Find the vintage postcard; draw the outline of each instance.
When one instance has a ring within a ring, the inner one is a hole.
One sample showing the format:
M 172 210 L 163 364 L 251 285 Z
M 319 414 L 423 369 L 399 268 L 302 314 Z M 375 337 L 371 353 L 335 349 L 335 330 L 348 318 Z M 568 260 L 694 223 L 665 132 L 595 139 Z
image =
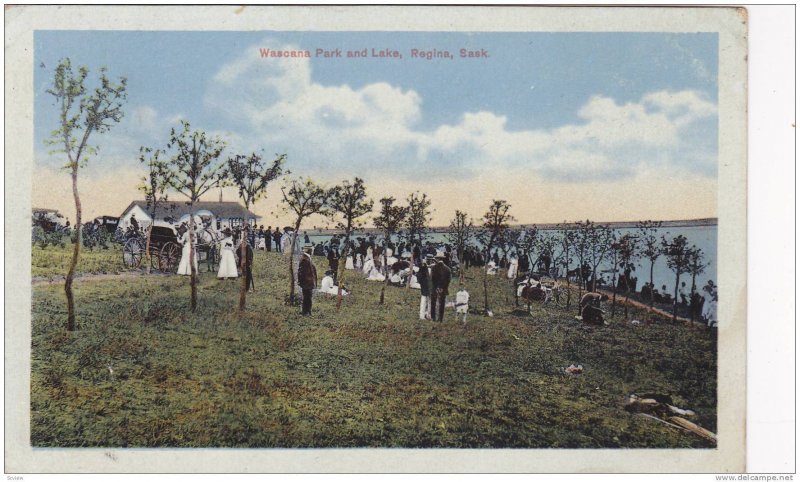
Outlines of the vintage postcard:
M 9 7 L 6 12 L 6 472 L 715 472 L 744 471 L 746 218 L 746 10 L 730 8 L 330 7 Z

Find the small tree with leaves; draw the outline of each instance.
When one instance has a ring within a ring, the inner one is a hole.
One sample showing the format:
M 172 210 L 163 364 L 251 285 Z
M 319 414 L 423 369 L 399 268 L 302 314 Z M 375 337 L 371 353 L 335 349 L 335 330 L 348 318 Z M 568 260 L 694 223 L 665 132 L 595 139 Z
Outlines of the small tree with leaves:
M 576 235 L 574 227 L 564 222 L 560 227 L 556 240 L 556 245 L 559 250 L 558 255 L 554 257 L 554 261 L 563 265 L 566 279 L 567 287 L 566 291 L 567 295 L 566 305 L 568 309 L 571 302 L 571 295 L 569 271 L 569 267 L 575 255 L 574 250 Z
M 584 231 L 586 238 L 586 258 L 591 268 L 591 277 L 592 281 L 591 290 L 596 291 L 598 268 L 604 261 L 608 260 L 612 252 L 611 248 L 614 242 L 614 232 L 608 226 L 596 224 L 588 220 L 584 226 Z
M 662 255 L 662 249 L 658 235 L 658 231 L 662 225 L 662 221 L 652 221 L 648 220 L 637 223 L 637 228 L 639 235 L 640 256 L 650 261 L 650 282 L 649 280 L 650 288 L 649 290 L 650 304 L 651 309 L 654 304 L 654 296 L 653 292 L 654 284 L 654 267 L 656 260 Z
M 487 256 L 491 250 L 502 237 L 505 231 L 509 229 L 509 224 L 515 219 L 509 212 L 511 206 L 506 200 L 493 200 L 488 210 L 484 215 L 481 229 L 478 231 L 477 238 L 486 248 Z M 484 305 L 484 311 L 489 313 L 488 292 L 488 267 L 484 266 L 483 271 Z
M 669 237 L 669 232 L 661 238 L 662 252 L 666 258 L 668 267 L 675 273 L 675 281 L 673 303 L 673 321 L 677 321 L 678 293 L 679 284 L 681 274 L 687 273 L 690 265 L 690 253 L 691 249 L 688 245 L 688 239 L 681 234 L 671 239 Z
M 159 207 L 163 204 L 168 203 L 168 195 L 167 191 L 170 185 L 170 176 L 172 175 L 168 163 L 160 155 L 164 153 L 159 149 L 141 146 L 139 159 L 141 163 L 146 165 L 148 170 L 147 175 L 141 178 L 142 183 L 137 187 L 144 195 L 149 216 L 152 221 L 147 228 L 145 247 L 145 257 L 149 260 L 152 256 L 150 252 L 152 231 L 154 226 Z M 146 270 L 148 274 L 150 273 L 152 262 L 148 262 L 146 266 Z
M 697 293 L 696 284 L 696 277 L 703 273 L 710 263 L 706 261 L 704 252 L 699 248 L 693 245 L 689 250 L 688 255 L 688 272 L 692 277 L 690 300 L 693 300 L 689 307 L 693 307 L 696 291 Z M 695 320 L 695 310 L 690 308 L 690 318 L 693 323 Z
M 408 207 L 408 213 L 404 222 L 407 232 L 409 241 L 413 244 L 414 240 L 421 246 L 430 218 L 432 212 L 431 207 L 431 199 L 424 193 L 414 192 L 409 195 L 407 199 Z
M 639 247 L 638 236 L 629 233 L 626 233 L 619 238 L 614 247 L 615 253 L 618 263 L 626 273 L 625 280 L 626 284 L 625 295 L 625 304 L 624 313 L 625 319 L 628 319 L 628 303 L 631 286 L 630 285 L 630 277 L 627 273 L 635 267 L 635 263 L 639 256 L 640 251 Z M 616 286 L 613 294 L 616 296 Z
M 329 203 L 332 213 L 338 213 L 343 219 L 337 223 L 337 228 L 344 231 L 345 236 L 343 257 L 346 261 L 349 255 L 350 239 L 354 230 L 362 227 L 363 223 L 359 218 L 371 212 L 374 204 L 372 200 L 368 199 L 363 179 L 357 177 L 351 182 L 347 180 L 331 189 Z M 339 263 L 337 302 L 336 307 L 340 308 L 343 298 L 342 293 L 346 263 Z
M 578 263 L 579 291 L 579 297 L 583 295 L 583 290 L 588 290 L 588 288 L 584 274 L 584 265 L 586 264 L 586 260 L 589 243 L 589 237 L 588 232 L 592 224 L 588 219 L 586 222 L 575 222 L 575 232 L 574 241 L 575 253 Z
M 195 234 L 194 206 L 204 194 L 225 182 L 226 172 L 220 158 L 226 145 L 218 136 L 211 136 L 201 129 L 193 129 L 188 121 L 182 120 L 180 129 L 172 128 L 166 151 L 171 154 L 169 166 L 169 184 L 178 193 L 188 199 L 186 203 L 189 207 L 188 235 L 191 296 L 191 310 L 195 312 L 197 305 L 197 268 L 194 261 L 196 247 L 194 246 Z
M 292 234 L 289 256 L 289 291 L 288 304 L 294 304 L 296 279 L 295 278 L 294 261 L 297 238 L 302 222 L 308 217 L 315 214 L 328 215 L 327 204 L 330 191 L 310 179 L 302 178 L 288 180 L 281 189 L 285 211 L 291 213 L 294 217 L 294 230 Z
M 385 243 L 387 246 L 391 238 L 403 225 L 409 212 L 409 208 L 404 206 L 398 206 L 393 203 L 397 200 L 393 197 L 385 197 L 380 200 L 380 211 L 378 216 L 373 219 L 374 226 L 382 231 L 385 239 Z M 385 245 L 383 251 L 383 262 L 385 277 L 380 296 L 380 305 L 384 304 L 385 296 L 385 289 L 389 282 L 389 274 L 388 259 Z
M 464 274 L 464 251 L 473 236 L 474 228 L 473 221 L 469 219 L 467 213 L 456 209 L 454 218 L 450 221 L 449 231 L 445 238 L 455 247 L 458 259 L 461 264 L 461 268 L 459 271 L 459 277 L 463 282 Z
M 271 161 L 265 161 L 262 156 L 256 153 L 248 155 L 236 155 L 227 159 L 227 177 L 231 183 L 237 187 L 239 195 L 245 205 L 247 212 L 255 202 L 264 196 L 270 183 L 282 175 L 286 154 L 278 155 Z M 246 271 L 247 255 L 247 246 L 246 241 L 250 227 L 249 223 L 245 223 L 240 242 L 240 267 L 242 275 L 239 300 L 239 312 L 244 311 L 246 305 L 247 281 Z
M 122 108 L 127 98 L 127 82 L 125 77 L 121 77 L 116 83 L 108 78 L 106 68 L 99 68 L 99 78 L 94 86 L 87 85 L 89 69 L 83 66 L 74 71 L 70 59 L 66 58 L 60 61 L 54 72 L 53 85 L 46 92 L 54 97 L 54 104 L 59 110 L 59 126 L 52 133 L 46 144 L 58 147 L 51 152 L 66 154 L 67 162 L 64 167 L 70 171 L 76 214 L 74 228 L 77 236 L 64 286 L 67 303 L 67 331 L 75 330 L 75 306 L 72 287 L 76 267 L 79 257 L 81 241 L 82 211 L 78 187 L 78 170 L 86 164 L 89 156 L 96 154 L 99 148 L 88 143 L 92 134 L 96 132 L 100 134 L 107 132 L 114 124 L 119 123 L 124 114 Z

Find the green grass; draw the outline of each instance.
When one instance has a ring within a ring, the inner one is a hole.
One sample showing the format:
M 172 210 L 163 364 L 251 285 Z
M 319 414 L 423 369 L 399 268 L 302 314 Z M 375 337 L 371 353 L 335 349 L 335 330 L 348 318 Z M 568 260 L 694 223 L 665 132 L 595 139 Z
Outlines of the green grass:
M 300 317 L 299 308 L 286 306 L 286 257 L 258 252 L 256 259 L 256 293 L 248 295 L 248 310 L 241 318 L 236 312 L 238 282 L 219 282 L 210 274 L 202 273 L 197 313 L 190 313 L 187 277 L 147 277 L 75 284 L 79 330 L 65 333 L 65 303 L 61 285 L 35 287 L 33 293 L 31 400 L 31 441 L 33 446 L 216 447 L 709 447 L 709 442 L 624 411 L 624 399 L 630 392 L 653 391 L 672 395 L 679 406 L 696 410 L 700 426 L 716 430 L 716 339 L 714 333 L 666 323 L 633 326 L 615 318 L 608 327 L 593 328 L 574 322 L 574 310 L 534 306 L 533 316 L 512 315 L 513 295 L 507 279 L 491 278 L 494 319 L 473 313 L 464 329 L 449 310 L 443 323 L 418 321 L 418 291 L 389 287 L 385 306 L 378 305 L 380 286 L 348 271 L 347 283 L 355 290 L 337 313 L 334 298 L 316 297 L 313 317 Z M 479 271 L 473 270 L 465 281 L 474 301 L 482 299 Z M 578 376 L 565 375 L 564 366 L 581 363 L 586 371 Z M 318 270 L 324 271 L 325 259 L 316 259 Z
M 64 247 L 54 246 L 48 246 L 43 249 L 38 246 L 32 246 L 32 278 L 43 278 L 62 277 L 67 274 L 73 251 L 73 245 L 67 242 Z M 76 272 L 86 274 L 117 273 L 127 270 L 122 261 L 122 249 L 120 245 L 115 243 L 109 243 L 109 249 L 95 248 L 91 251 L 82 246 Z

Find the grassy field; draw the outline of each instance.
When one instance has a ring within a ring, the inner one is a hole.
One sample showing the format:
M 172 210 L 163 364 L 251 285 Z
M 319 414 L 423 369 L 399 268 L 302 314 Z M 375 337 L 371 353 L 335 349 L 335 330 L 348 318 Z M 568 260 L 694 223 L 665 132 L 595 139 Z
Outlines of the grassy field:
M 710 447 L 705 440 L 624 411 L 626 395 L 647 390 L 671 395 L 679 407 L 695 409 L 699 425 L 716 432 L 716 340 L 715 333 L 666 322 L 633 326 L 616 317 L 608 327 L 589 327 L 574 321 L 574 310 L 535 306 L 531 317 L 513 310 L 513 295 L 507 279 L 491 278 L 490 297 L 495 317 L 472 314 L 465 329 L 448 310 L 444 324 L 417 320 L 418 291 L 389 288 L 385 306 L 378 305 L 380 285 L 348 272 L 347 283 L 355 290 L 337 313 L 332 297 L 316 297 L 313 317 L 300 317 L 299 308 L 286 306 L 286 261 L 280 254 L 258 252 L 255 267 L 256 293 L 248 295 L 248 311 L 241 317 L 235 313 L 238 283 L 217 281 L 212 274 L 202 273 L 197 313 L 190 313 L 188 278 L 158 276 L 77 282 L 78 331 L 65 333 L 65 301 L 61 284 L 33 287 L 31 402 L 31 441 L 34 446 L 213 447 Z M 474 301 L 481 299 L 479 271 L 473 270 L 465 281 Z M 104 265 L 97 252 L 83 257 L 82 266 Z M 582 375 L 565 375 L 563 368 L 573 363 L 584 365 Z M 34 248 L 34 271 L 49 266 Z M 318 270 L 324 271 L 324 259 L 316 259 Z
M 32 246 L 32 278 L 43 278 L 64 277 L 68 271 L 72 254 L 73 244 L 67 243 L 64 247 L 54 246 L 48 246 L 43 249 L 38 246 Z M 109 249 L 95 248 L 91 251 L 82 248 L 76 273 L 102 274 L 122 272 L 126 270 L 122 258 L 122 249 L 120 245 L 115 243 L 109 243 Z

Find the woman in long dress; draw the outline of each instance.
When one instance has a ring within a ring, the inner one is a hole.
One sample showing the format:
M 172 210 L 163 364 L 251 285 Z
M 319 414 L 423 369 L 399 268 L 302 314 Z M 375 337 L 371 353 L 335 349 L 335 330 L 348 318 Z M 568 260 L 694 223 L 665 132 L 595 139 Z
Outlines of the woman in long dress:
M 238 277 L 238 274 L 234 252 L 234 242 L 229 229 L 225 229 L 224 233 L 226 237 L 220 242 L 221 248 L 221 255 L 220 264 L 217 277 L 220 279 L 234 279 Z
M 178 267 L 177 274 L 186 276 L 191 275 L 191 267 L 189 263 L 190 256 L 191 244 L 189 241 L 189 233 L 185 226 L 182 226 L 182 232 L 178 238 L 178 242 L 182 244 L 183 246 L 181 259 Z M 199 272 L 198 267 L 198 253 L 195 246 L 194 253 L 194 262 L 195 272 Z

